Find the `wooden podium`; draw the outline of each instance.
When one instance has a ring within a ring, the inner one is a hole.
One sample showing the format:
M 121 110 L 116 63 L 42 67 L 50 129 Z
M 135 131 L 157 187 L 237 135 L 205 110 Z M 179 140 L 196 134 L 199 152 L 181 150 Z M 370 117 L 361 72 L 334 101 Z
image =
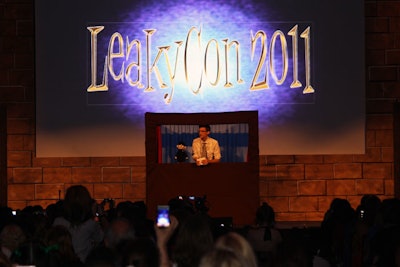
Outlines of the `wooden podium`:
M 258 117 L 256 112 L 232 112 L 234 113 L 186 114 L 166 114 L 146 113 L 146 165 L 147 195 L 146 204 L 148 208 L 148 214 L 149 218 L 155 218 L 157 205 L 167 204 L 170 199 L 180 196 L 187 196 L 206 197 L 206 205 L 209 209 L 209 215 L 214 218 L 223 217 L 232 217 L 234 226 L 240 226 L 253 223 L 256 211 L 259 206 L 259 171 L 258 148 Z M 158 162 L 157 157 L 158 140 L 157 135 L 157 126 L 165 124 L 189 124 L 195 121 L 199 124 L 206 123 L 249 123 L 249 153 L 247 162 L 239 163 L 217 163 L 204 166 L 197 166 L 193 163 L 181 163 L 163 164 Z
M 206 197 L 206 205 L 209 209 L 209 215 L 212 217 L 233 217 L 233 224 L 239 225 L 251 224 L 254 220 L 256 210 L 259 205 L 258 179 L 254 175 L 250 175 L 251 171 L 245 163 L 222 163 L 212 164 L 205 166 L 197 166 L 193 163 L 180 163 L 176 164 L 166 164 L 150 172 L 147 178 L 147 203 L 149 214 L 154 219 L 157 205 L 166 204 L 171 199 L 178 196 L 187 196 Z

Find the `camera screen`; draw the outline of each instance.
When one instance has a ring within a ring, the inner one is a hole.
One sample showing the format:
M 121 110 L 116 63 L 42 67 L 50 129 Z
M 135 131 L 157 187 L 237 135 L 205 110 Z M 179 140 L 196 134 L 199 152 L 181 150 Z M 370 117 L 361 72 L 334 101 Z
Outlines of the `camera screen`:
M 165 205 L 160 205 L 159 207 L 158 205 L 157 222 L 157 226 L 160 227 L 169 227 L 170 223 L 169 214 L 169 206 Z

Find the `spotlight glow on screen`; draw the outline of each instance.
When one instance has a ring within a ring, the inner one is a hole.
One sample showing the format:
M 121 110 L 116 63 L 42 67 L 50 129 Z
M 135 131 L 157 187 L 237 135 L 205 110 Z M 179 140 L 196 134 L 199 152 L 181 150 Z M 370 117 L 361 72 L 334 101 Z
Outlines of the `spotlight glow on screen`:
M 364 153 L 364 26 L 363 1 L 339 1 L 334 3 L 314 0 L 301 1 L 239 1 L 205 0 L 199 1 L 183 0 L 178 3 L 167 1 L 60 1 L 56 3 L 40 0 L 36 3 L 37 156 L 144 156 L 144 116 L 145 112 L 170 113 L 224 112 L 257 110 L 259 115 L 259 134 L 260 154 L 313 154 Z

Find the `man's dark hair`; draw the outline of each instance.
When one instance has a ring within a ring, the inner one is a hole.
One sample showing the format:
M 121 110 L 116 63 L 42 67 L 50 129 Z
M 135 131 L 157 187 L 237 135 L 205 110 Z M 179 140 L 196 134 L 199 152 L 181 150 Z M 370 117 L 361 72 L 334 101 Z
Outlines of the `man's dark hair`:
M 206 128 L 207 131 L 210 131 L 211 129 L 210 125 L 206 124 L 201 124 L 203 125 L 199 125 L 199 129 L 203 127 Z

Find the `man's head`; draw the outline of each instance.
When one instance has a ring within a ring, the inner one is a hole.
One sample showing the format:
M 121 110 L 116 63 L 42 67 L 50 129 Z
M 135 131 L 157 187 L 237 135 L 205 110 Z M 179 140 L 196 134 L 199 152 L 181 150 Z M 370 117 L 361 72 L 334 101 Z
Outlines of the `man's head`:
M 199 137 L 203 140 L 207 139 L 207 138 L 210 133 L 210 125 L 199 125 Z

